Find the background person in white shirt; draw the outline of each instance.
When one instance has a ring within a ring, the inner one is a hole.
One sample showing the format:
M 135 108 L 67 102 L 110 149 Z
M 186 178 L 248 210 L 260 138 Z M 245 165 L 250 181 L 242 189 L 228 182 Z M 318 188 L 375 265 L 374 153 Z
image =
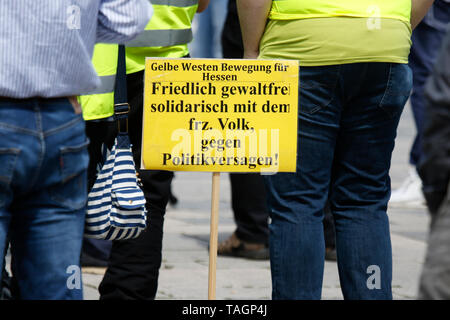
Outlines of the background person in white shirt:
M 121 43 L 132 39 L 144 29 L 152 14 L 152 9 L 147 0 L 69 0 L 61 1 L 47 0 L 35 1 L 0 1 L 0 164 L 0 253 L 5 253 L 7 236 L 11 242 L 12 270 L 18 286 L 18 299 L 82 299 L 82 284 L 79 263 L 84 227 L 87 192 L 88 140 L 85 135 L 85 125 L 75 96 L 88 92 L 101 84 L 90 60 L 95 42 Z M 3 258 L 0 263 L 0 270 L 3 266 Z

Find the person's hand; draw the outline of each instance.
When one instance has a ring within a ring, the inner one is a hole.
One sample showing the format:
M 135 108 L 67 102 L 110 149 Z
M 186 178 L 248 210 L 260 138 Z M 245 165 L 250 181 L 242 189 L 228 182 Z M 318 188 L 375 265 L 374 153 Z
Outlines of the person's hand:
M 81 114 L 82 112 L 82 108 L 78 100 L 77 96 L 70 96 L 72 97 L 68 97 L 68 99 L 72 106 L 74 110 L 75 114 Z

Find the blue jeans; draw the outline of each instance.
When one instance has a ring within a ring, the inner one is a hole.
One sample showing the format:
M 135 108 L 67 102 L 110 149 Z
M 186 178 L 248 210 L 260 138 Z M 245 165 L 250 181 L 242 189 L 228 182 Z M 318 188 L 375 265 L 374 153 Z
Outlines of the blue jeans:
M 413 72 L 413 89 L 410 101 L 416 126 L 417 133 L 410 151 L 410 164 L 416 166 L 420 163 L 422 155 L 422 146 L 421 137 L 424 127 L 425 100 L 424 91 L 425 84 L 432 71 L 444 37 L 450 22 L 450 4 L 440 1 L 435 2 L 422 22 L 416 27 L 412 34 L 412 43 L 411 52 L 409 58 L 409 65 Z
M 192 58 L 222 58 L 222 47 L 221 40 L 222 30 L 225 22 L 227 11 L 228 0 L 215 0 L 210 2 L 205 11 L 196 15 L 193 21 L 193 40 L 189 45 L 189 50 Z
M 270 225 L 270 247 L 273 299 L 321 299 L 325 247 L 323 229 L 324 208 L 328 198 L 336 227 L 336 245 L 339 275 L 344 299 L 391 299 L 392 257 L 388 217 L 386 213 L 390 192 L 389 168 L 400 115 L 408 98 L 412 84 L 412 75 L 408 65 L 384 63 L 362 63 L 356 64 L 300 68 L 297 173 L 279 173 L 265 178 L 272 221 Z
M 8 235 L 11 244 L 12 270 L 19 288 L 19 299 L 83 299 L 80 267 L 79 265 L 83 233 L 87 192 L 88 141 L 85 135 L 85 126 L 81 114 L 75 114 L 74 109 L 67 99 L 37 99 L 17 100 L 0 98 L 0 253 L 4 252 Z M 0 265 L 3 269 L 3 261 Z

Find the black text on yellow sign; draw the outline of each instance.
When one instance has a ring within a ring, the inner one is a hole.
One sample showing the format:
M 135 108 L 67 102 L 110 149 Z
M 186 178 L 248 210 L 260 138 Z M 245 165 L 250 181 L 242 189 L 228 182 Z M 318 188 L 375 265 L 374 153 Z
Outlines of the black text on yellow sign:
M 298 75 L 298 61 L 282 60 L 175 59 L 159 59 L 147 58 L 145 72 L 145 94 L 143 127 L 142 168 L 149 169 L 180 171 L 236 172 L 294 172 L 296 167 L 297 141 Z

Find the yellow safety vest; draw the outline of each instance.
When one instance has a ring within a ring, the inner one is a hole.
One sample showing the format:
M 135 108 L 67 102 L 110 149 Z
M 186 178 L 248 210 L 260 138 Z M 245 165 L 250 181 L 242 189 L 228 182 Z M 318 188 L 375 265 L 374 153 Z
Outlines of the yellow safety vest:
M 340 17 L 358 17 L 362 18 L 369 17 L 398 19 L 409 23 L 411 14 L 411 0 L 321 0 L 274 0 L 272 4 L 271 10 L 269 15 L 269 19 L 276 20 L 291 20 L 311 18 Z
M 113 109 L 114 99 L 114 90 L 117 67 L 118 53 L 118 45 L 114 44 L 100 44 L 95 44 L 92 62 L 101 80 L 101 85 L 89 95 L 83 95 L 78 98 L 83 110 L 83 116 L 85 120 L 90 120 L 106 118 L 112 116 L 114 113 Z
M 185 56 L 189 53 L 187 44 L 192 40 L 192 32 L 191 25 L 198 6 L 198 0 L 150 0 L 153 7 L 153 15 L 144 31 L 131 41 L 126 44 L 126 57 L 127 73 L 134 73 L 145 69 L 145 57 L 171 57 L 176 58 Z M 101 81 L 101 86 L 88 95 L 82 96 L 79 99 L 83 109 L 83 116 L 85 120 L 90 120 L 106 118 L 113 115 L 115 77 L 117 68 L 118 46 L 113 44 L 97 44 L 94 49 L 92 61 Z

